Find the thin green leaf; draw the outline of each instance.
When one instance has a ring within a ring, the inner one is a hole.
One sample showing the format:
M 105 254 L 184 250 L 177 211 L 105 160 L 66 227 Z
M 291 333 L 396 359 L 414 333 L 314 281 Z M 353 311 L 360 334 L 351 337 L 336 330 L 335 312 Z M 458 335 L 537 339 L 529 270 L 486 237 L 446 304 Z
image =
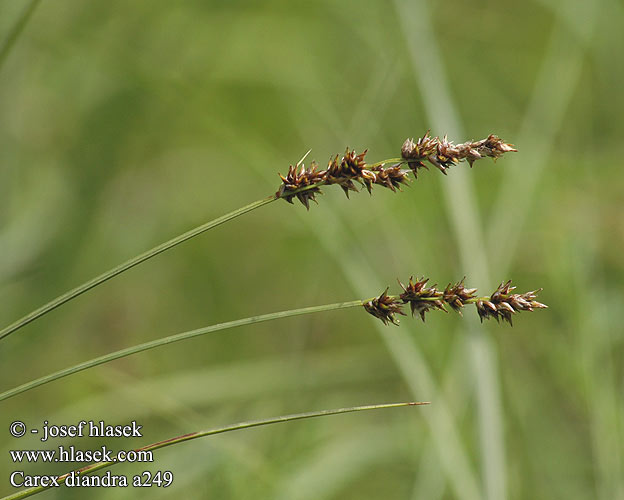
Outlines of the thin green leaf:
M 131 268 L 136 266 L 184 242 L 213 228 L 276 200 L 275 196 L 270 196 L 247 205 L 190 230 L 130 259 L 69 291 L 61 295 L 9 325 L 0 331 L 0 339 L 4 338 L 35 320 L 84 293 Z
M 362 306 L 363 301 L 355 299 L 355 301 L 336 303 L 278 312 L 255 316 L 209 326 L 177 334 L 141 344 L 101 356 L 29 382 L 0 394 L 0 401 L 22 393 L 34 388 L 87 369 L 96 366 L 118 359 L 161 346 L 207 334 L 236 327 L 295 316 L 339 309 Z

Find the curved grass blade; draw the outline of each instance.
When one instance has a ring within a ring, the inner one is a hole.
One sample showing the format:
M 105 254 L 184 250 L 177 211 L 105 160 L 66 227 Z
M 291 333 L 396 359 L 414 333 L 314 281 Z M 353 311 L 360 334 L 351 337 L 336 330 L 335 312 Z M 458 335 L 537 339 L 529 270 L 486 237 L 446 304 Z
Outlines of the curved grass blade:
M 209 326 L 177 334 L 131 347 L 101 356 L 29 382 L 0 394 L 0 401 L 10 398 L 34 388 L 87 369 L 96 366 L 134 354 L 165 345 L 203 335 L 232 328 L 288 317 L 346 308 L 361 306 L 364 301 L 360 300 L 337 303 L 278 312 L 255 316 Z
M 42 0 L 32 0 L 29 5 L 25 8 L 17 21 L 8 34 L 0 47 L 0 72 L 6 60 L 8 55 L 19 37 L 39 4 Z
M 247 205 L 190 230 L 134 257 L 65 293 L 26 315 L 8 326 L 0 330 L 0 339 L 4 338 L 51 311 L 95 287 L 133 267 L 146 261 L 184 242 L 213 228 L 276 200 L 275 196 L 270 196 Z

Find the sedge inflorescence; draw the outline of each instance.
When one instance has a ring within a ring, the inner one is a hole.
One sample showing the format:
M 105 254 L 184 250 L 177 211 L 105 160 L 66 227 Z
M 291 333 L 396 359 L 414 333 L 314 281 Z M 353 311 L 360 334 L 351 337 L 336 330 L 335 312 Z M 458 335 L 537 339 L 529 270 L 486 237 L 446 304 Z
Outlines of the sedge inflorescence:
M 308 168 L 301 161 L 296 165 L 291 165 L 286 176 L 280 175 L 282 183 L 275 196 L 291 203 L 296 198 L 309 210 L 309 201 L 316 201 L 315 196 L 322 193 L 321 187 L 327 185 L 339 185 L 348 197 L 350 191 L 357 191 L 356 182 L 372 193 L 373 185 L 379 185 L 395 191 L 409 182 L 408 175 L 411 170 L 416 178 L 420 168 L 428 168 L 425 162 L 437 167 L 444 175 L 449 167 L 465 160 L 472 166 L 475 160 L 486 157 L 496 159 L 507 152 L 517 151 L 513 145 L 506 143 L 495 135 L 491 135 L 480 141 L 471 141 L 456 145 L 444 138 L 432 137 L 427 133 L 416 141 L 409 139 L 405 141 L 401 150 L 401 157 L 371 164 L 367 164 L 365 160 L 366 150 L 359 154 L 347 148 L 343 156 L 337 155 L 331 158 L 325 170 L 320 170 L 317 164 L 313 162 Z M 403 169 L 402 165 L 407 165 L 410 169 Z
M 401 169 L 401 163 L 386 167 L 384 162 L 368 165 L 365 161 L 366 150 L 359 154 L 347 148 L 343 157 L 337 155 L 330 160 L 326 169 L 319 171 L 317 164 L 313 162 L 310 167 L 300 164 L 295 166 L 291 165 L 286 176 L 279 175 L 283 182 L 275 196 L 292 203 L 295 197 L 309 210 L 309 201 L 316 201 L 315 194 L 321 194 L 320 187 L 326 185 L 339 185 L 348 198 L 350 191 L 358 191 L 355 182 L 367 188 L 368 192 L 372 194 L 372 186 L 377 184 L 395 191 L 408 182 L 409 170 Z
M 407 138 L 402 147 L 402 157 L 416 176 L 419 168 L 428 168 L 424 161 L 428 162 L 437 168 L 445 175 L 448 168 L 464 160 L 468 161 L 471 168 L 476 160 L 489 156 L 495 160 L 505 153 L 517 151 L 513 145 L 506 143 L 496 135 L 491 134 L 485 139 L 478 141 L 470 141 L 456 145 L 448 141 L 446 135 L 442 140 L 438 137 L 431 137 L 428 132 L 416 141 Z
M 411 171 L 417 179 L 419 169 L 428 169 L 428 165 L 432 165 L 446 175 L 449 168 L 465 160 L 472 167 L 476 160 L 488 157 L 495 160 L 507 153 L 517 151 L 513 145 L 492 134 L 483 140 L 454 144 L 445 137 L 431 137 L 428 131 L 423 137 L 416 139 L 406 139 L 401 149 L 401 157 L 370 164 L 365 161 L 367 150 L 359 154 L 347 148 L 343 156 L 336 155 L 330 159 L 326 169 L 322 170 L 314 162 L 307 168 L 302 160 L 295 166 L 291 165 L 286 176 L 279 175 L 283 183 L 274 196 L 292 203 L 296 197 L 308 210 L 310 201 L 316 201 L 315 196 L 322 193 L 321 187 L 329 185 L 339 185 L 348 198 L 350 191 L 359 191 L 355 183 L 365 187 L 370 195 L 375 184 L 395 191 L 409 182 L 408 175 Z M 521 294 L 513 293 L 512 281 L 504 282 L 489 296 L 479 297 L 475 288 L 465 288 L 464 279 L 454 284 L 449 283 L 443 290 L 434 285 L 429 286 L 427 277 L 415 280 L 412 276 L 406 285 L 398 281 L 403 291 L 398 295 L 388 295 L 388 288 L 379 296 L 363 302 L 365 310 L 386 324 L 398 324 L 397 315 L 405 315 L 402 308 L 408 304 L 414 317 L 417 313 L 424 322 L 427 312 L 437 310 L 448 312 L 448 307 L 461 315 L 463 308 L 473 303 L 481 320 L 492 318 L 512 323 L 512 316 L 521 311 L 533 311 L 547 306 L 535 300 L 540 289 Z
M 385 324 L 399 324 L 396 314 L 406 315 L 401 308 L 408 303 L 413 316 L 418 314 L 424 322 L 426 312 L 434 310 L 448 311 L 445 306 L 449 307 L 461 315 L 463 308 L 469 304 L 475 304 L 480 320 L 493 318 L 498 321 L 503 320 L 512 325 L 512 315 L 522 311 L 532 311 L 536 309 L 547 308 L 547 306 L 535 300 L 540 289 L 520 294 L 512 293 L 515 287 L 511 286 L 511 281 L 504 282 L 489 296 L 480 297 L 476 296 L 477 289 L 464 287 L 464 279 L 454 284 L 449 283 L 444 290 L 437 289 L 437 285 L 427 286 L 428 278 L 422 278 L 415 281 L 412 276 L 406 286 L 399 281 L 403 292 L 396 296 L 388 295 L 388 288 L 378 297 L 365 301 L 363 305 L 366 311 L 378 318 Z

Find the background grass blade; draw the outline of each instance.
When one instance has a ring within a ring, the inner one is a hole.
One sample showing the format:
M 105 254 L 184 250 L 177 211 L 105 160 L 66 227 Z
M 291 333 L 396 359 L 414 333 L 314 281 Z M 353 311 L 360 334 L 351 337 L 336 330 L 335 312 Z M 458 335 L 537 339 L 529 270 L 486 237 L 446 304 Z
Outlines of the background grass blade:
M 519 131 L 517 141 L 527 150 L 522 158 L 511 158 L 509 166 L 506 170 L 496 203 L 491 213 L 487 238 L 488 248 L 493 256 L 492 268 L 497 272 L 506 273 L 519 247 L 519 240 L 523 226 L 531 214 L 530 208 L 545 169 L 549 164 L 549 159 L 556 149 L 556 137 L 581 77 L 586 50 L 583 38 L 579 33 L 571 33 L 564 20 L 572 6 L 560 4 L 554 11 L 557 20 L 550 36 L 550 40 L 544 54 L 534 89 Z M 571 8 L 575 10 L 584 5 L 574 18 L 586 37 L 593 31 L 601 1 L 591 6 L 579 3 Z
M 476 390 L 479 412 L 478 420 L 482 470 L 485 498 L 502 500 L 507 498 L 505 436 L 503 430 L 503 411 L 501 405 L 500 386 L 498 382 L 498 356 L 491 341 L 477 322 L 473 320 L 467 323 L 471 341 L 468 346 L 467 354 L 471 357 L 476 378 Z M 402 0 L 395 0 L 395 4 L 410 56 L 411 65 L 423 96 L 423 100 L 427 115 L 434 129 L 447 130 L 449 134 L 460 136 L 464 135 L 458 114 L 452 98 L 443 56 L 437 45 L 437 35 L 432 28 L 433 24 L 426 0 L 408 3 Z M 448 215 L 452 223 L 462 269 L 481 286 L 490 281 L 483 234 L 469 172 L 456 172 L 443 187 Z M 429 68 L 425 73 L 423 67 Z
M 27 6 L 23 10 L 21 14 L 14 25 L 0 45 L 0 73 L 2 70 L 5 62 L 9 54 L 16 43 L 28 22 L 42 0 L 31 0 Z

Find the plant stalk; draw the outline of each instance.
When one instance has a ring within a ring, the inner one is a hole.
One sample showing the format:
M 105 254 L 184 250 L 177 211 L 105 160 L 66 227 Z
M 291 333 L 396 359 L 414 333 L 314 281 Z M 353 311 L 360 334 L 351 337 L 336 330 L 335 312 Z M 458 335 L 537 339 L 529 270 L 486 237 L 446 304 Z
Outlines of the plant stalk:
M 190 230 L 138 255 L 61 295 L 4 328 L 0 332 L 0 339 L 3 339 L 26 325 L 93 288 L 105 282 L 129 269 L 138 265 L 184 242 L 213 228 L 272 202 L 276 200 L 276 196 L 270 196 L 247 205 Z
M 148 342 L 107 354 L 56 372 L 11 389 L 0 394 L 0 401 L 7 399 L 37 387 L 87 369 L 141 352 L 206 334 L 242 326 L 284 318 L 313 313 L 362 306 L 363 300 L 356 300 L 352 301 L 322 305 L 265 314 L 213 325 L 177 334 Z

